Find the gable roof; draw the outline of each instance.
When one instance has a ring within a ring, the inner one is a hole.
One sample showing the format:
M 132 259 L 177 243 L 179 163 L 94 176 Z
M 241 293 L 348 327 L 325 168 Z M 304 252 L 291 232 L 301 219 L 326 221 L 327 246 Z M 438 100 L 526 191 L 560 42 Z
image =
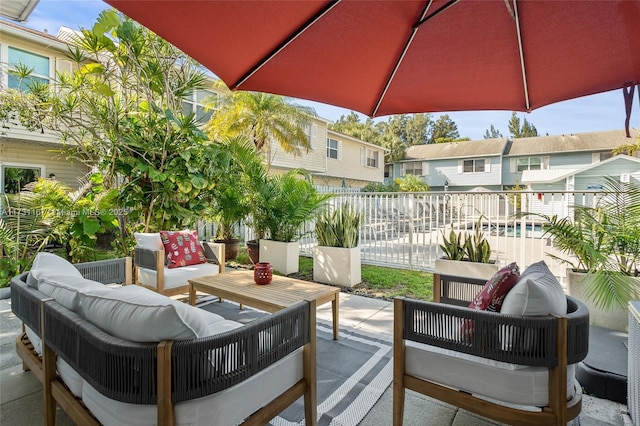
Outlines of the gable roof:
M 637 139 L 640 134 L 640 130 L 636 129 L 630 129 L 631 138 L 627 138 L 624 130 L 615 130 L 564 135 L 531 137 L 514 139 L 510 141 L 504 156 L 517 156 L 558 153 L 611 150 L 619 146 L 636 143 Z
M 465 158 L 495 156 L 502 155 L 507 142 L 507 138 L 499 138 L 495 139 L 487 139 L 472 141 L 453 142 L 421 145 L 415 145 L 407 148 L 404 161 L 427 160 L 433 159 L 454 158 Z
M 570 176 L 585 172 L 612 162 L 629 162 L 636 163 L 640 169 L 640 158 L 633 157 L 625 155 L 618 155 L 600 162 L 594 163 L 582 168 L 570 170 L 559 170 L 554 172 L 554 170 L 527 170 L 523 171 L 522 180 L 522 184 L 537 183 L 554 183 L 564 179 Z

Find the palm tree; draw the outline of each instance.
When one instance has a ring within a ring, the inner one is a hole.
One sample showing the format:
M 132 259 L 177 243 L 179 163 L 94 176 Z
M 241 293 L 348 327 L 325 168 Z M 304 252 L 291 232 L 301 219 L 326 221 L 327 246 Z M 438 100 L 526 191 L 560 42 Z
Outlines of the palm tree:
M 238 91 L 232 92 L 219 80 L 215 86 L 222 90 L 222 94 L 207 106 L 215 110 L 206 128 L 211 139 L 218 140 L 224 136 L 234 137 L 240 135 L 245 135 L 252 140 L 257 150 L 263 152 L 268 150 L 271 140 L 276 141 L 284 151 L 295 155 L 300 154 L 302 149 L 308 150 L 311 145 L 305 128 L 310 124 L 309 116 L 317 116 L 313 108 L 293 104 L 291 99 L 283 96 L 256 92 Z

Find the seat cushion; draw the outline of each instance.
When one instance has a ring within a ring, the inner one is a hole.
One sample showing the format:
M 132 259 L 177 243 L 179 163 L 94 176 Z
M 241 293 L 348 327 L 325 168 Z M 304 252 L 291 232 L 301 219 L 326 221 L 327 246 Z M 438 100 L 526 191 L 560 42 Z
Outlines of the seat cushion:
M 192 265 L 200 264 L 206 262 L 204 251 L 199 240 L 197 231 L 184 230 L 182 231 L 160 231 L 161 240 L 164 248 L 167 261 L 167 265 L 169 269 Z
M 172 269 L 164 268 L 164 289 L 171 289 L 188 285 L 188 280 L 191 279 L 209 275 L 214 275 L 219 273 L 219 265 L 207 263 L 187 266 Z M 149 287 L 156 288 L 157 274 L 155 270 L 144 268 L 138 268 L 138 282 Z
M 57 255 L 45 252 L 41 252 L 36 255 L 30 271 L 27 277 L 27 284 L 32 287 L 38 288 L 39 282 L 42 278 L 54 275 L 58 276 L 63 275 L 67 275 L 71 277 L 81 279 L 83 278 L 81 274 L 71 263 Z
M 529 266 L 522 274 L 518 282 L 509 292 L 506 296 L 502 305 L 501 313 L 506 314 L 526 316 L 540 316 L 552 314 L 559 315 L 563 315 L 567 313 L 567 304 L 566 297 L 561 285 L 550 270 L 544 261 L 540 261 Z
M 406 340 L 406 370 L 407 374 L 480 396 L 491 398 L 506 403 L 540 407 L 548 405 L 548 369 L 543 367 L 530 367 L 506 363 L 466 354 Z M 567 369 L 567 399 L 573 398 L 579 385 L 575 377 L 575 365 L 570 365 Z
M 236 385 L 217 393 L 200 398 L 177 403 L 175 407 L 176 425 L 235 425 L 240 423 L 247 417 L 267 404 L 303 378 L 303 349 L 300 348 L 266 369 Z M 157 409 L 155 405 L 142 405 L 123 403 L 105 397 L 85 382 L 83 389 L 83 402 L 100 422 L 105 425 L 118 425 L 127 424 L 140 426 L 157 424 Z
M 163 340 L 184 340 L 204 337 L 210 335 L 210 326 L 213 322 L 225 320 L 220 316 L 164 296 L 140 286 L 125 286 L 107 291 L 89 291 L 81 293 L 79 313 L 82 317 L 113 336 L 136 342 L 159 342 Z

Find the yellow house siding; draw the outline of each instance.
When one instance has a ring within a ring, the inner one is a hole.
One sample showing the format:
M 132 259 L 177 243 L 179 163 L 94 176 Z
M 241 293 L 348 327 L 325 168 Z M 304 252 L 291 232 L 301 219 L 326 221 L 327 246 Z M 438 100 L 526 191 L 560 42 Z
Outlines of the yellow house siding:
M 58 151 L 63 147 L 54 148 L 46 145 L 26 142 L 14 142 L 10 141 L 5 138 L 0 138 L 0 164 L 17 165 L 41 166 L 44 168 L 43 173 L 43 177 L 47 177 L 52 173 L 56 174 L 56 179 L 74 189 L 78 189 L 78 178 L 87 174 L 89 170 L 87 166 L 77 161 L 72 162 L 68 160 L 64 154 Z
M 368 182 L 383 182 L 384 178 L 383 168 L 384 166 L 384 152 L 382 148 L 377 149 L 374 145 L 360 143 L 335 133 L 331 133 L 330 137 L 339 141 L 339 159 L 327 158 L 327 175 L 331 176 Z M 371 167 L 361 164 L 361 148 L 364 147 L 378 152 L 378 167 Z
M 299 155 L 286 154 L 277 143 L 271 143 L 270 152 L 271 165 L 276 168 L 283 168 L 288 169 L 299 168 L 303 168 L 312 173 L 324 172 L 326 169 L 326 151 L 327 125 L 326 121 L 320 119 L 312 118 L 311 142 L 311 149 L 307 152 L 303 152 Z

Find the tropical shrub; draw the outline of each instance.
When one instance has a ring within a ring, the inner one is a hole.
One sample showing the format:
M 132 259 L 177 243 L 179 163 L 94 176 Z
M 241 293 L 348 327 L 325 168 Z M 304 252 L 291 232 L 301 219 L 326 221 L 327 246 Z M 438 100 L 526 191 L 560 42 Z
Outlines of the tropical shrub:
M 332 211 L 328 210 L 321 213 L 316 217 L 315 230 L 318 241 L 318 245 L 322 246 L 348 248 L 352 248 L 357 246 L 359 242 L 359 234 L 362 215 L 353 208 L 348 203 L 344 203 Z

